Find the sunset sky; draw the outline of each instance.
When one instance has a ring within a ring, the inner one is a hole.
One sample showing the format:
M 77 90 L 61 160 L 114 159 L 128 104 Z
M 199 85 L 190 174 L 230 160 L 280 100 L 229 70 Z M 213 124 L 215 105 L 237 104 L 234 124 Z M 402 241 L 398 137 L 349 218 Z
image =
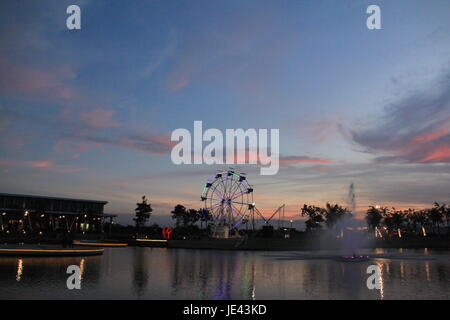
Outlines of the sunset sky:
M 450 0 L 345 1 L 257 0 L 243 1 L 123 1 L 115 0 L 77 1 L 6 1 L 0 2 L 0 192 L 59 196 L 109 201 L 106 212 L 124 214 L 120 221 L 129 223 L 136 203 L 144 193 L 153 205 L 155 217 L 164 217 L 178 203 L 195 208 L 201 207 L 200 194 L 206 178 L 228 166 L 174 165 L 170 158 L 170 133 L 177 128 L 193 129 L 194 120 L 202 120 L 204 128 L 280 128 L 281 168 L 276 176 L 260 176 L 258 166 L 234 166 L 237 171 L 247 173 L 249 183 L 254 186 L 256 207 L 268 214 L 284 203 L 290 216 L 298 218 L 302 203 L 324 205 L 327 201 L 345 204 L 350 183 L 355 182 L 357 210 L 361 218 L 368 205 L 376 204 L 399 207 L 426 207 L 435 201 L 450 203 Z M 371 3 L 381 6 L 382 30 L 368 30 L 366 9 Z M 66 9 L 72 3 L 81 7 L 81 30 L 67 30 Z

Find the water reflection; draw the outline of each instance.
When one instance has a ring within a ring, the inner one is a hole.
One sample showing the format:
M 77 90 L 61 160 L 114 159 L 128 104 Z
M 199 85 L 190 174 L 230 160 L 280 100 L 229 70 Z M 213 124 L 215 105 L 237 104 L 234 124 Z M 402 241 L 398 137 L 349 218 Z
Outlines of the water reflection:
M 383 263 L 377 262 L 377 266 L 380 273 L 380 279 L 379 277 L 380 283 L 380 291 L 379 289 L 380 295 L 380 299 L 383 300 L 384 298 L 384 276 L 383 267 L 384 267 Z
M 18 259 L 18 264 L 17 268 L 16 281 L 20 281 L 21 279 L 21 278 L 23 271 L 23 261 L 22 259 Z
M 80 269 L 80 281 L 82 281 L 84 273 L 85 267 L 85 260 L 86 259 L 82 258 L 79 265 Z
M 133 284 L 134 290 L 137 296 L 141 297 L 145 291 L 148 283 L 149 274 L 149 270 L 148 266 L 146 262 L 146 256 L 145 251 L 140 248 L 136 247 L 131 249 L 135 250 L 134 251 L 133 270 Z
M 393 258 L 380 257 L 370 261 L 358 263 L 349 263 L 341 262 L 325 257 L 291 258 L 299 255 L 295 253 L 247 252 L 145 248 L 125 248 L 121 249 L 106 249 L 104 256 L 79 258 L 0 258 L 0 298 L 74 299 L 78 298 L 91 299 L 105 298 L 182 299 L 449 299 L 449 289 L 450 252 L 418 251 L 404 250 L 403 255 L 398 251 L 378 250 L 373 253 L 394 255 Z M 66 286 L 67 275 L 66 270 L 70 264 L 78 264 L 81 270 L 82 290 L 68 290 Z M 381 290 L 368 290 L 366 283 L 368 276 L 367 267 L 372 264 L 377 264 L 381 274 Z M 394 259 L 397 255 L 410 258 L 406 259 Z

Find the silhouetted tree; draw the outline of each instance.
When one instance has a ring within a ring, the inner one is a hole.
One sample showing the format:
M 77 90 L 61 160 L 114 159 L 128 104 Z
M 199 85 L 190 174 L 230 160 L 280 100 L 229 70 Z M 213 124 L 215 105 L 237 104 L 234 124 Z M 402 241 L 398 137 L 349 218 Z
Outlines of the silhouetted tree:
M 186 224 L 187 212 L 186 208 L 182 205 L 178 204 L 178 206 L 177 204 L 172 212 L 171 210 L 172 215 L 172 219 L 175 219 L 176 221 L 176 227 L 178 227 L 180 226 L 180 222 L 184 222 L 183 223 L 184 226 Z
M 136 204 L 135 215 L 137 216 L 133 219 L 136 223 L 137 235 L 150 217 L 153 210 L 152 209 L 151 204 L 147 202 L 146 195 L 142 196 L 142 202 Z
M 393 218 L 391 214 L 392 211 L 390 209 L 389 211 L 387 207 L 384 207 L 380 208 L 380 209 L 382 216 L 383 219 L 382 220 L 384 226 L 390 231 L 392 231 L 394 228 L 394 223 Z
M 382 220 L 382 215 L 379 209 L 380 208 L 378 208 L 374 206 L 370 206 L 366 214 L 366 221 L 370 229 L 371 228 L 373 230 L 379 227 Z
M 445 205 L 441 206 L 438 202 L 434 203 L 434 207 L 428 210 L 428 217 L 433 227 L 433 232 L 435 232 L 435 228 L 437 225 L 438 233 L 439 235 L 440 231 L 440 222 L 441 224 L 445 213 Z
M 429 222 L 427 214 L 427 210 L 419 210 L 417 216 L 415 216 L 415 219 L 417 219 L 417 222 L 422 226 L 420 227 L 424 227 L 430 224 L 429 223 Z
M 447 205 L 445 211 L 444 215 L 445 215 L 446 222 L 447 226 L 447 233 L 449 233 L 450 231 L 450 205 Z
M 308 218 L 305 222 L 307 232 L 308 231 L 313 231 L 311 230 L 321 229 L 321 224 L 324 220 L 323 215 L 323 209 L 319 207 L 313 206 L 309 206 L 305 204 L 301 210 L 301 215 L 304 216 L 308 216 Z
M 346 216 L 351 216 L 351 213 L 345 208 L 337 204 L 333 205 L 329 203 L 327 203 L 325 209 L 322 209 L 326 224 L 328 229 L 334 229 L 335 225 Z
M 192 225 L 199 221 L 200 217 L 200 215 L 198 211 L 194 209 L 189 209 L 188 212 L 187 222 Z
M 199 209 L 200 220 L 201 224 L 201 229 L 203 229 L 203 223 L 205 223 L 207 227 L 208 226 L 208 222 L 212 221 L 213 219 L 212 215 L 208 209 L 202 208 L 203 209 Z
M 396 230 L 401 228 L 401 227 L 405 220 L 405 215 L 403 211 L 399 210 L 395 210 L 395 208 L 392 208 L 392 211 L 390 212 L 390 216 L 392 223 L 393 226 Z
M 404 215 L 404 218 L 407 225 L 407 230 L 410 231 L 412 230 L 411 225 L 412 223 L 413 225 L 413 229 L 415 232 L 416 224 L 415 226 L 412 220 L 412 216 L 415 211 L 415 210 L 410 208 L 408 209 L 403 211 Z

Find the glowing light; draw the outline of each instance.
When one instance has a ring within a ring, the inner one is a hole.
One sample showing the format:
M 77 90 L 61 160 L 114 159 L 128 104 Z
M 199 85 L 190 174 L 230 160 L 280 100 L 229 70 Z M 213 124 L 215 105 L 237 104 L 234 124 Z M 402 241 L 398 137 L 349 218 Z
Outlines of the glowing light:
M 382 234 L 378 228 L 379 227 L 375 227 L 375 236 L 378 237 L 382 238 Z
M 383 275 L 384 277 L 383 270 L 383 264 L 381 263 L 377 263 L 379 271 L 380 271 L 380 275 L 379 279 L 380 283 L 380 299 L 383 300 L 384 298 L 384 282 Z
M 86 253 L 103 252 L 104 250 L 105 249 L 87 250 L 58 250 L 60 249 L 54 250 L 53 250 L 33 249 L 0 249 L 0 252 L 20 252 L 27 253 L 36 252 L 55 253 Z
M 85 260 L 83 257 L 80 262 L 80 275 L 79 280 L 81 281 L 83 277 L 84 273 L 85 265 Z
M 126 246 L 129 244 L 121 243 L 92 243 L 88 242 L 74 241 L 74 244 L 90 246 Z
M 136 239 L 136 241 L 141 242 L 167 242 L 167 240 L 151 239 Z
M 166 240 L 168 240 L 172 237 L 171 236 L 173 229 L 170 227 L 166 228 L 163 228 L 162 231 L 163 238 Z
M 424 227 L 422 225 L 422 232 L 424 237 L 428 236 L 427 235 Z
M 21 279 L 21 277 L 23 273 L 23 261 L 24 260 L 20 259 L 19 258 L 18 263 L 16 275 L 16 281 L 20 281 Z
M 399 238 L 402 238 L 402 236 L 400 228 L 397 229 L 397 230 Z

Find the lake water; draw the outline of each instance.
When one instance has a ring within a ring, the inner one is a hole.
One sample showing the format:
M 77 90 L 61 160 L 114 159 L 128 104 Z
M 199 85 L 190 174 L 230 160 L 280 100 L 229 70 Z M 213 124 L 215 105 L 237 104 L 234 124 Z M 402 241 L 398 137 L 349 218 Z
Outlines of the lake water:
M 393 250 L 373 250 L 364 252 L 375 257 L 371 261 L 359 262 L 341 262 L 334 258 L 337 253 L 317 252 L 252 252 L 127 247 L 129 248 L 106 248 L 103 256 L 64 258 L 32 258 L 0 257 L 0 299 L 7 299 L 450 299 L 450 251 L 416 250 L 397 249 Z M 81 290 L 68 290 L 66 284 L 68 265 L 78 264 L 82 270 Z M 381 290 L 368 290 L 366 283 L 368 276 L 367 267 L 372 264 L 378 265 L 381 275 Z

